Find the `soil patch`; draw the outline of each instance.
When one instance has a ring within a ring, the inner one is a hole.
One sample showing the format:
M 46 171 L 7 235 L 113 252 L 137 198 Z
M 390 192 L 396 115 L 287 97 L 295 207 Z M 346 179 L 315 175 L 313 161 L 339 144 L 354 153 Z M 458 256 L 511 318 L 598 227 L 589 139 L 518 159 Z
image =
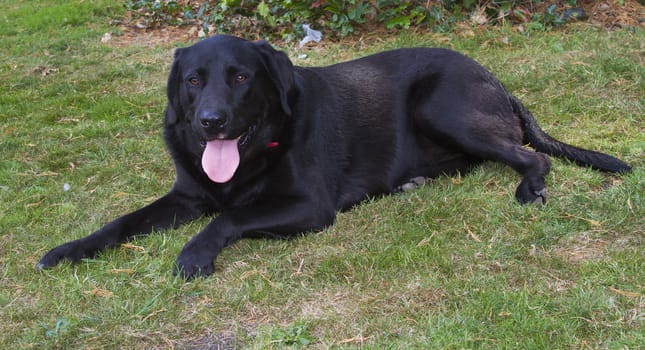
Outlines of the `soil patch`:
M 167 26 L 145 27 L 129 14 L 119 23 L 121 34 L 103 38 L 106 43 L 119 46 L 130 44 L 152 46 L 156 45 L 183 42 L 194 42 L 199 38 L 201 27 L 197 25 Z M 645 6 L 641 5 L 638 0 L 608 0 L 604 1 L 586 0 L 580 0 L 575 8 L 582 10 L 584 21 L 594 26 L 602 27 L 608 30 L 615 30 L 630 27 L 642 27 L 645 22 Z M 530 8 L 523 8 L 529 13 L 544 13 L 548 7 L 552 5 L 555 1 L 549 1 L 534 5 Z M 393 31 L 387 31 L 383 29 L 359 28 L 360 33 L 373 32 L 366 36 L 386 36 L 391 35 Z M 558 12 L 568 8 L 567 1 L 556 1 Z

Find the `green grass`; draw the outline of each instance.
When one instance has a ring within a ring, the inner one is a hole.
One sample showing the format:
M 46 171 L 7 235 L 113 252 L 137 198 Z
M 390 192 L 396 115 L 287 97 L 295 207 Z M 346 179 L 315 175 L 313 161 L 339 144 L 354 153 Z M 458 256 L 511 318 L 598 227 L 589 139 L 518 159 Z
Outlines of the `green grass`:
M 406 33 L 374 43 L 331 44 L 308 52 L 308 59 L 293 59 L 298 65 L 326 64 L 382 50 L 405 46 L 444 46 L 461 50 L 490 68 L 536 115 L 544 129 L 563 141 L 617 155 L 634 165 L 634 173 L 613 177 L 555 159 L 548 180 L 550 198 L 546 206 L 520 206 L 512 199 L 518 176 L 504 165 L 485 164 L 466 177 L 437 179 L 416 191 L 367 202 L 339 216 L 336 224 L 324 232 L 289 241 L 245 240 L 225 250 L 216 262 L 216 274 L 187 283 L 171 275 L 172 265 L 183 244 L 209 221 L 202 219 L 176 229 L 141 238 L 77 265 L 65 264 L 49 271 L 36 271 L 35 264 L 47 250 L 63 242 L 86 235 L 117 216 L 140 207 L 166 192 L 173 183 L 173 170 L 161 137 L 161 114 L 165 104 L 164 89 L 174 46 L 188 43 L 108 45 L 99 42 L 104 32 L 120 33 L 109 24 L 123 9 L 107 1 L 1 2 L 0 27 L 0 151 L 0 348 L 249 348 L 261 349 L 282 347 L 400 349 L 443 348 L 609 349 L 638 348 L 645 344 L 644 121 L 645 71 L 642 53 L 643 29 L 610 32 L 579 25 L 564 32 L 517 34 L 509 28 L 491 29 L 469 36 Z

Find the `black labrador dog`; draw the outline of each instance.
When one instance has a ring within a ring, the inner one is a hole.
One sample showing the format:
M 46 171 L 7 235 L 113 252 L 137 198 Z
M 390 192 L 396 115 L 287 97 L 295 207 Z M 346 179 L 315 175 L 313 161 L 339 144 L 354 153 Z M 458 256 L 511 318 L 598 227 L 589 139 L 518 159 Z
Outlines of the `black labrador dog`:
M 165 113 L 164 136 L 176 169 L 176 181 L 169 193 L 146 207 L 112 221 L 93 234 L 52 249 L 40 261 L 39 268 L 50 268 L 65 259 L 75 262 L 139 235 L 178 225 L 201 216 L 219 213 L 203 230 L 189 241 L 178 256 L 175 272 L 186 278 L 214 273 L 214 260 L 223 248 L 244 237 L 290 237 L 332 225 L 337 212 L 347 209 L 369 197 L 392 193 L 426 178 L 465 172 L 482 161 L 490 160 L 505 163 L 523 176 L 514 197 L 521 203 L 543 202 L 545 198 L 545 177 L 551 167 L 547 155 L 563 157 L 579 164 L 610 172 L 627 172 L 631 167 L 612 156 L 571 146 L 554 139 L 541 130 L 533 116 L 490 72 L 466 56 L 446 49 L 412 48 L 389 51 L 326 67 L 298 67 L 293 65 L 285 53 L 275 50 L 266 41 L 253 42 L 229 36 L 218 35 L 176 51 L 167 86 L 168 105 Z M 523 146 L 531 145 L 538 153 Z

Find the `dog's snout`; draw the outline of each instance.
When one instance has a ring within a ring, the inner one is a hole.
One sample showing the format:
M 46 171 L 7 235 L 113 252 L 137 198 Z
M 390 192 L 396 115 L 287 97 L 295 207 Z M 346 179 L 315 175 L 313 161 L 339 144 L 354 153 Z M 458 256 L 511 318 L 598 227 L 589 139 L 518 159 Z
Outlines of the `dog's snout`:
M 224 128 L 229 120 L 224 115 L 216 113 L 210 112 L 205 112 L 200 115 L 199 121 L 201 125 L 204 129 L 211 130 L 220 130 Z

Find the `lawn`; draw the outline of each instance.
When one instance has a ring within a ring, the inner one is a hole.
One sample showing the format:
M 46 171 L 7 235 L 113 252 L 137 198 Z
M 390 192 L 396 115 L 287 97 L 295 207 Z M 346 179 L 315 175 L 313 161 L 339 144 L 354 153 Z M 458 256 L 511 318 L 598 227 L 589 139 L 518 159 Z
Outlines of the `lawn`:
M 223 252 L 216 261 L 216 274 L 188 282 L 172 276 L 173 263 L 183 244 L 209 222 L 206 217 L 179 228 L 142 237 L 76 265 L 66 264 L 41 272 L 34 267 L 45 251 L 61 243 L 91 233 L 109 220 L 146 204 L 168 191 L 174 180 L 173 168 L 161 136 L 162 113 L 165 106 L 165 84 L 174 49 L 189 42 L 122 42 L 123 31 L 111 24 L 124 12 L 117 1 L 0 1 L 0 153 L 0 349 L 48 349 L 177 348 L 181 349 L 276 348 L 282 347 L 404 349 L 426 348 L 635 349 L 645 345 L 645 106 L 645 30 L 630 28 L 611 32 L 586 25 L 569 26 L 566 30 L 519 32 L 511 28 L 465 29 L 449 34 L 407 32 L 379 40 L 328 42 L 303 52 L 290 45 L 282 46 L 299 66 L 328 64 L 391 48 L 411 46 L 441 46 L 462 51 L 485 65 L 532 111 L 547 132 L 566 142 L 618 156 L 633 166 L 634 172 L 616 177 L 555 159 L 547 181 L 550 196 L 545 206 L 520 206 L 512 198 L 519 176 L 507 167 L 487 162 L 466 176 L 439 178 L 414 191 L 369 201 L 339 216 L 336 224 L 323 232 L 288 241 L 243 240 Z M 114 40 L 105 44 L 99 39 L 109 31 Z

